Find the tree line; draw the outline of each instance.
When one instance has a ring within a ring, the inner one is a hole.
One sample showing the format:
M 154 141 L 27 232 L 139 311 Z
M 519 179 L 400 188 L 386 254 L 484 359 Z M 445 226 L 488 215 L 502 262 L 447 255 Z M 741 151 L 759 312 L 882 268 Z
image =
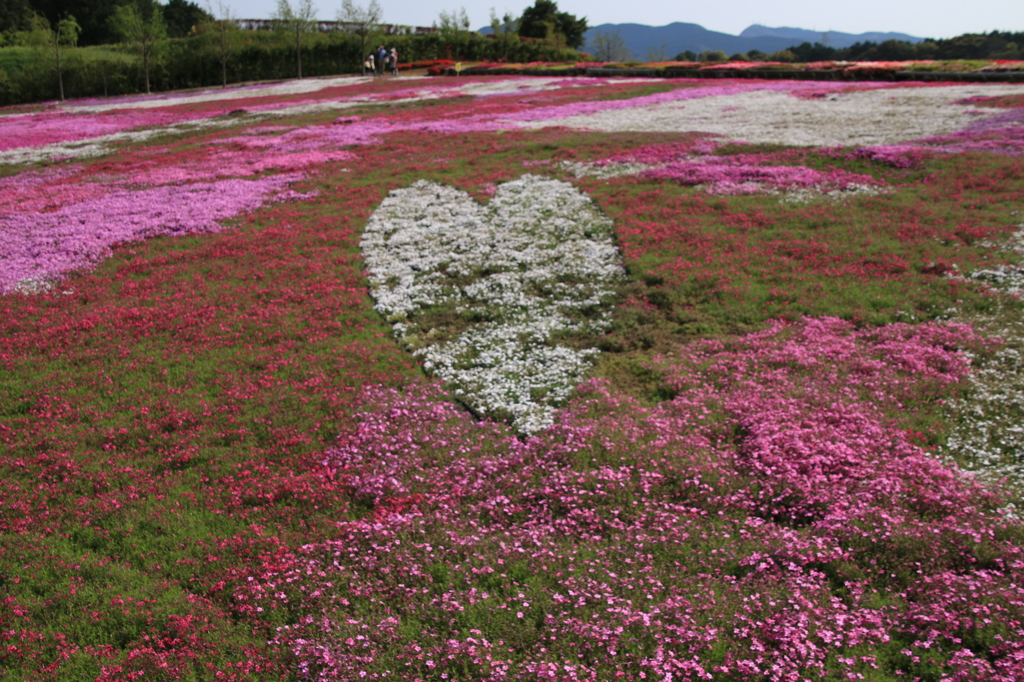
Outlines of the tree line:
M 698 54 L 688 51 L 679 54 L 676 58 L 681 61 L 720 61 L 729 60 L 794 62 L 805 63 L 823 61 L 863 61 L 964 60 L 1024 60 L 1024 32 L 993 31 L 980 34 L 965 34 L 947 39 L 926 39 L 917 43 L 898 40 L 889 40 L 879 43 L 870 41 L 858 42 L 846 48 L 836 48 L 817 42 L 813 43 L 807 42 L 769 54 L 755 50 L 745 53 L 728 56 L 723 52 L 705 52 Z
M 397 49 L 402 62 L 444 59 L 475 61 L 571 61 L 577 59 L 587 21 L 559 10 L 554 0 L 537 0 L 519 16 L 491 14 L 492 36 L 485 36 L 470 30 L 466 11 L 441 12 L 431 31 L 417 32 L 410 27 L 383 25 L 379 0 L 342 0 L 334 22 L 319 22 L 312 0 L 279 0 L 269 30 L 242 30 L 240 20 L 224 0 L 204 8 L 189 0 L 169 0 L 166 4 L 145 0 L 0 0 L 0 105 L 58 98 L 126 94 L 134 92 L 220 85 L 236 82 L 359 72 L 368 51 L 383 42 Z
M 675 55 L 674 61 L 694 61 L 705 62 L 728 61 L 765 61 L 806 63 L 821 61 L 999 60 L 1024 60 L 1024 32 L 993 31 L 981 34 L 965 34 L 947 39 L 927 39 L 918 43 L 896 40 L 890 40 L 879 43 L 869 41 L 859 42 L 844 48 L 836 48 L 820 43 L 805 42 L 773 53 L 767 53 L 757 50 L 730 55 L 720 50 L 708 50 L 698 53 L 687 49 Z M 626 62 L 640 57 L 631 54 L 625 41 L 617 31 L 598 31 L 591 36 L 587 48 L 598 62 Z M 649 50 L 645 57 L 647 62 L 661 62 L 670 59 L 663 45 L 660 49 Z
M 402 62 L 443 59 L 470 61 L 571 61 L 580 59 L 588 20 L 560 11 L 554 0 L 536 0 L 519 15 L 490 13 L 492 33 L 488 37 L 471 30 L 466 10 L 442 11 L 431 30 L 417 33 L 410 27 L 383 25 L 379 0 L 341 0 L 334 22 L 319 22 L 311 0 L 280 0 L 269 30 L 243 30 L 226 0 L 202 7 L 190 0 L 68 0 L 0 0 L 0 105 L 44 100 L 223 85 L 228 83 L 361 72 L 368 50 L 383 42 L 397 49 Z M 681 61 L 743 60 L 793 62 L 836 61 L 896 61 L 926 59 L 1018 59 L 1024 56 L 1024 33 L 994 31 L 987 34 L 968 34 L 945 40 L 865 42 L 839 49 L 819 43 L 803 43 L 769 55 L 756 51 L 728 56 L 722 51 L 681 52 L 674 59 Z M 633 58 L 618 33 L 598 32 L 586 47 L 597 61 L 627 61 Z M 664 47 L 646 57 L 648 61 L 667 61 Z
M 792 61 L 805 62 L 839 60 L 846 61 L 968 60 L 1024 60 L 1024 32 L 993 31 L 981 34 L 965 34 L 947 39 L 929 39 L 916 43 L 906 41 L 890 40 L 881 43 L 859 42 L 845 48 L 835 48 L 819 43 L 804 43 L 790 48 L 782 53 L 778 61 Z

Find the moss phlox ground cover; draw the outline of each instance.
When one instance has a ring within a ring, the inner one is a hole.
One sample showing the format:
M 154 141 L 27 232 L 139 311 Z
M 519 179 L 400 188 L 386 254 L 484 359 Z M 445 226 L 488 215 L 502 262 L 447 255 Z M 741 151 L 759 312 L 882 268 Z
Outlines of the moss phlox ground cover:
M 968 362 L 949 347 L 979 343 L 967 326 L 907 325 L 858 333 L 850 323 L 826 319 L 774 327 L 731 344 L 709 342 L 658 361 L 677 397 L 653 409 L 642 408 L 596 382 L 559 417 L 557 425 L 524 443 L 487 425 L 474 424 L 432 394 L 373 393 L 365 402 L 374 405 L 325 460 L 382 510 L 372 521 L 352 526 L 340 541 L 303 549 L 291 571 L 271 574 L 265 583 L 239 585 L 239 601 L 271 610 L 284 601 L 321 604 L 319 610 L 281 631 L 317 679 L 345 679 L 362 671 L 377 677 L 475 676 L 490 679 L 595 679 L 729 676 L 733 679 L 796 679 L 842 663 L 847 672 L 879 670 L 911 657 L 929 659 L 938 641 L 960 639 L 964 620 L 953 605 L 916 605 L 917 594 L 959 582 L 957 566 L 977 563 L 971 549 L 1003 525 L 984 491 L 928 456 L 883 413 L 923 390 L 940 392 L 965 374 Z M 1013 673 L 1021 634 L 999 632 L 1001 669 L 960 648 L 960 660 L 942 662 L 960 675 Z M 1019 549 L 996 562 L 1011 571 L 982 572 L 995 590 L 1019 602 Z M 897 568 L 878 560 L 889 542 L 900 545 L 914 568 Z M 899 629 L 937 616 L 936 625 L 910 639 Z M 839 598 L 829 584 L 843 584 Z
M 3 269 L 0 273 L 0 293 L 46 286 L 65 272 L 86 267 L 109 254 L 109 248 L 113 244 L 156 236 L 216 231 L 223 228 L 222 222 L 259 205 L 268 198 L 305 198 L 300 194 L 282 190 L 299 176 L 283 174 L 256 180 L 229 179 L 210 183 L 168 184 L 144 190 L 124 190 L 97 187 L 93 194 L 101 194 L 70 203 L 50 212 L 17 212 L 0 217 L 1 242 L 6 254 L 2 261 Z
M 574 349 L 551 341 L 556 335 L 568 332 L 595 334 L 609 327 L 612 284 L 624 276 L 617 249 L 611 242 L 612 224 L 592 203 L 569 183 L 528 174 L 496 188 L 485 210 L 464 192 L 424 181 L 391 193 L 369 220 L 361 243 L 377 308 L 393 325 L 396 338 L 424 361 L 424 368 L 442 379 L 479 416 L 510 419 L 513 427 L 530 434 L 552 424 L 552 414 L 583 379 L 597 349 Z
M 686 186 L 701 186 L 710 194 L 750 194 L 765 193 L 776 194 L 788 192 L 790 198 L 801 196 L 800 191 L 814 190 L 817 194 L 837 197 L 851 193 L 877 193 L 885 191 L 885 186 L 871 175 L 852 173 L 834 168 L 824 171 L 797 165 L 771 165 L 778 155 L 754 154 L 732 154 L 724 156 L 710 154 L 720 145 L 713 140 L 704 139 L 691 146 L 670 145 L 642 149 L 623 155 L 618 155 L 587 164 L 571 163 L 567 166 L 578 177 L 593 176 L 607 178 L 639 174 L 646 178 L 670 180 Z M 859 153 L 877 157 L 877 152 L 865 150 Z
M 0 677 L 63 680 L 586 680 L 1017 679 L 1024 676 L 1024 533 L 1020 519 L 1020 303 L 1015 291 L 1022 168 L 1018 88 L 995 86 L 475 77 L 455 79 L 334 80 L 77 104 L 4 118 L 0 210 Z M 856 141 L 845 121 L 913 110 L 917 122 Z M 812 116 L 799 141 L 772 139 L 776 117 L 795 111 L 842 113 L 830 124 Z M 503 380 L 514 386 L 491 405 L 485 392 Z M 468 380 L 460 372 L 483 366 L 498 373 Z

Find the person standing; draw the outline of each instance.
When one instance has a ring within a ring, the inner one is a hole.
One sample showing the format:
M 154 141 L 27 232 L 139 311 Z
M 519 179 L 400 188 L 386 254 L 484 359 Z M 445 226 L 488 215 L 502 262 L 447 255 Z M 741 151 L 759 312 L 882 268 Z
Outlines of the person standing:
M 389 59 L 390 59 L 391 72 L 393 76 L 398 76 L 398 57 L 396 48 L 392 47 L 390 51 Z
M 380 45 L 377 50 L 376 56 L 377 58 L 377 64 L 380 75 L 384 75 L 385 62 L 387 57 L 387 51 L 384 46 L 385 45 Z
M 374 53 L 370 52 L 367 56 L 364 62 L 364 76 L 368 70 L 371 76 L 376 76 L 376 71 L 374 61 Z

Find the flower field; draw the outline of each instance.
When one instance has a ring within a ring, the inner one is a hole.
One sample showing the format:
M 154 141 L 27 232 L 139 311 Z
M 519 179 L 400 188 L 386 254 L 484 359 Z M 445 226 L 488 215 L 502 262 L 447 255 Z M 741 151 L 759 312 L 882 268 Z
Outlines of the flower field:
M 1018 680 L 1024 677 L 1024 334 L 1021 259 L 1024 255 L 1024 85 L 494 76 L 452 78 L 326 79 L 0 111 L 0 680 L 125 680 Z

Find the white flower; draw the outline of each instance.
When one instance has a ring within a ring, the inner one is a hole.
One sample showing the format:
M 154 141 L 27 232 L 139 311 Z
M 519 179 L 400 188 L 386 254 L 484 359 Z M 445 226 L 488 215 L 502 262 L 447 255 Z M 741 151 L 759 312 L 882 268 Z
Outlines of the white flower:
M 612 295 L 611 283 L 624 275 L 617 249 L 612 243 L 612 224 L 585 195 L 568 183 L 531 174 L 500 186 L 486 207 L 461 190 L 422 180 L 388 195 L 368 222 L 361 242 L 377 310 L 392 323 L 396 338 L 423 361 L 425 369 L 449 383 L 454 394 L 478 415 L 509 419 L 516 429 L 529 435 L 553 423 L 553 413 L 585 375 L 598 351 L 591 349 L 576 350 L 553 342 L 556 335 L 567 333 L 591 334 L 607 327 L 610 317 L 605 309 Z
M 954 319 L 968 322 L 981 329 L 989 337 L 1002 339 L 1004 345 L 995 352 L 982 358 L 975 358 L 973 370 L 968 379 L 968 389 L 964 397 L 948 401 L 946 406 L 954 424 L 948 436 L 942 453 L 982 480 L 1006 487 L 1019 503 L 1024 497 L 1024 429 L 1020 422 L 1024 411 L 1024 321 L 1014 312 L 1006 308 L 997 300 L 996 310 L 988 314 L 977 313 L 968 317 L 955 310 Z M 950 276 L 956 279 L 972 279 L 982 282 L 995 292 L 1019 297 L 1024 289 L 1024 268 L 1018 265 L 1003 265 L 975 271 L 967 277 L 955 273 Z M 1024 224 L 1001 248 L 1024 257 Z M 1012 501 L 1003 512 L 1015 518 L 1019 513 Z

